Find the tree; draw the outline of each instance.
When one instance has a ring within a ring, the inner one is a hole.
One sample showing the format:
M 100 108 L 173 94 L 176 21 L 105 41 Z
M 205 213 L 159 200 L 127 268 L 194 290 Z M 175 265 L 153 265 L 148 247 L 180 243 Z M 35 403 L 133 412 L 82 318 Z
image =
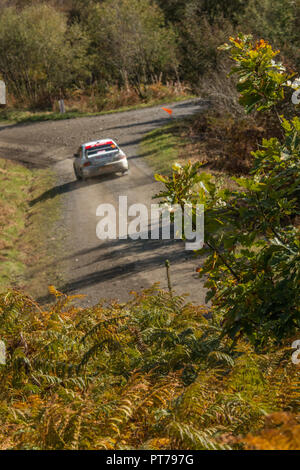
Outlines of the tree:
M 248 0 L 213 0 L 215 1 L 207 0 L 156 0 L 165 13 L 167 20 L 173 22 L 181 22 L 187 10 L 191 7 L 196 12 L 198 20 L 205 15 L 212 22 L 222 17 L 227 18 L 234 22 L 240 17 L 248 3 Z
M 0 72 L 7 83 L 9 91 L 21 102 L 32 107 L 42 107 L 49 106 L 54 99 L 64 94 L 66 90 L 88 76 L 86 53 L 88 42 L 76 23 L 68 29 L 66 18 L 63 14 L 46 5 L 28 6 L 19 12 L 13 8 L 4 9 L 0 17 Z
M 206 286 L 209 290 L 206 300 L 212 300 L 216 314 L 222 318 L 224 335 L 229 335 L 234 341 L 244 335 L 258 348 L 266 348 L 275 343 L 280 343 L 296 334 L 300 326 L 300 295 L 299 291 L 300 273 L 300 234 L 297 221 L 300 211 L 300 118 L 294 117 L 291 121 L 279 116 L 283 137 L 263 140 L 261 147 L 253 155 L 253 168 L 248 178 L 234 178 L 237 189 L 220 188 L 211 175 L 199 171 L 201 163 L 187 164 L 183 167 L 174 166 L 172 176 L 162 180 L 158 174 L 157 179 L 164 182 L 167 189 L 159 194 L 163 203 L 176 204 L 190 203 L 196 212 L 196 204 L 205 204 L 205 247 L 199 254 L 208 254 L 200 273 L 207 276 Z M 299 87 L 300 79 L 292 81 L 284 66 L 275 58 L 279 54 L 264 40 L 254 42 L 251 36 L 240 35 L 236 38 L 230 38 L 230 44 L 223 45 L 222 50 L 229 51 L 231 59 L 236 61 L 231 73 L 238 76 L 237 90 L 240 94 L 240 102 L 247 112 L 272 110 L 285 99 L 291 88 Z
M 87 18 L 85 28 L 91 39 L 92 45 L 91 51 L 94 55 L 94 65 L 93 69 L 95 77 L 99 79 L 116 79 L 123 85 L 133 85 L 141 96 L 143 94 L 142 85 L 147 83 L 162 72 L 174 74 L 177 66 L 175 40 L 175 35 L 172 29 L 165 26 L 164 17 L 159 8 L 148 0 L 107 0 L 100 4 L 94 5 Z

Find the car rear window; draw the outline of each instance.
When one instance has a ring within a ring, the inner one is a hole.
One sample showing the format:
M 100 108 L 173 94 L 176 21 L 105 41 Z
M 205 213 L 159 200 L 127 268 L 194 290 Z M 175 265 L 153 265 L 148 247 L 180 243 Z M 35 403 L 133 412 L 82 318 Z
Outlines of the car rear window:
M 118 148 L 114 143 L 111 143 L 107 144 L 97 144 L 94 146 L 86 147 L 86 151 L 87 157 L 92 157 L 98 154 L 105 153 L 118 150 Z

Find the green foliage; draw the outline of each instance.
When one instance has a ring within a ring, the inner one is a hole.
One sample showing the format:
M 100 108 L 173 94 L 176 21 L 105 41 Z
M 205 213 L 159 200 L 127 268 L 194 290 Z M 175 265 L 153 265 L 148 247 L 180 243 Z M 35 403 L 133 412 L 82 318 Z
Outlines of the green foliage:
M 252 36 L 246 36 L 239 34 L 237 38 L 230 38 L 230 44 L 223 45 L 218 49 L 229 51 L 232 59 L 236 62 L 236 66 L 232 68 L 231 73 L 238 75 L 237 91 L 241 94 L 239 101 L 248 113 L 254 109 L 258 111 L 269 109 L 284 99 L 284 87 L 288 86 L 293 75 L 287 74 L 284 66 L 280 63 L 276 63 L 274 59 L 280 51 L 273 51 L 272 47 L 262 39 L 254 45 L 252 41 Z
M 83 35 L 79 26 L 75 24 L 68 28 L 65 16 L 46 4 L 28 7 L 21 11 L 11 8 L 5 9 L 0 15 L 0 72 L 8 85 L 8 90 L 20 101 L 32 107 L 42 107 L 49 104 L 54 97 L 58 98 L 65 89 L 78 84 L 81 79 L 86 79 L 89 73 L 86 67 L 87 61 L 86 57 L 87 41 Z
M 205 285 L 209 290 L 206 300 L 212 300 L 214 308 L 223 318 L 223 334 L 235 339 L 244 335 L 259 349 L 269 347 L 274 342 L 280 343 L 297 332 L 300 326 L 299 292 L 300 274 L 300 235 L 297 222 L 300 211 L 299 186 L 300 181 L 299 140 L 300 120 L 296 117 L 290 121 L 281 118 L 283 137 L 281 141 L 276 138 L 263 140 L 261 148 L 253 153 L 254 162 L 250 177 L 234 179 L 239 189 L 230 190 L 221 188 L 209 174 L 199 172 L 202 165 L 189 163 L 183 167 L 173 165 L 173 175 L 168 178 L 156 176 L 167 187 L 158 196 L 166 204 L 191 204 L 195 212 L 197 204 L 205 204 L 205 248 L 200 252 L 209 254 L 200 273 L 207 276 Z M 231 45 L 225 46 L 237 64 L 232 73 L 237 73 L 240 79 L 237 88 L 241 95 L 240 101 L 248 112 L 255 108 L 262 110 L 270 108 L 283 99 L 283 87 L 289 77 L 280 70 L 281 66 L 270 63 L 274 54 L 271 47 L 262 40 L 254 48 L 249 37 L 240 35 L 237 39 L 231 39 Z
M 256 37 L 264 37 L 277 47 L 284 48 L 284 52 L 288 52 L 290 60 L 294 61 L 298 54 L 296 50 L 299 39 L 297 32 L 298 28 L 299 10 L 299 1 L 289 0 L 251 0 L 247 2 L 247 6 L 242 16 L 242 20 L 239 25 L 247 24 L 247 31 L 252 33 Z
M 127 86 L 132 85 L 136 87 L 139 93 L 143 97 L 142 85 L 147 83 L 152 78 L 163 72 L 176 70 L 175 37 L 173 29 L 165 27 L 163 15 L 159 8 L 148 0 L 107 0 L 90 8 L 86 20 L 86 31 L 92 42 L 94 59 L 93 64 L 94 74 L 101 79 L 108 80 L 112 77 Z
M 206 309 L 187 304 L 183 298 L 175 297 L 154 288 L 134 297 L 127 305 L 114 303 L 106 308 L 100 304 L 87 309 L 73 307 L 74 298 L 62 295 L 51 286 L 50 290 L 57 302 L 45 309 L 15 290 L 0 295 L 0 339 L 5 342 L 7 352 L 6 365 L 0 365 L 0 449 L 7 449 L 192 449 L 214 449 L 239 448 L 243 446 L 242 437 L 250 432 L 254 433 L 262 428 L 265 414 L 288 409 L 292 418 L 299 404 L 299 392 L 297 388 L 297 368 L 291 363 L 289 347 L 258 357 L 247 343 L 240 341 L 236 344 L 220 336 L 221 326 L 218 316 L 208 319 Z
M 197 92 L 220 86 L 214 74 L 222 80 L 228 66 L 216 49 L 229 35 L 234 36 L 239 29 L 252 34 L 255 38 L 263 36 L 283 50 L 285 62 L 296 66 L 300 64 L 299 47 L 299 34 L 300 2 L 291 0 L 170 0 L 67 0 L 63 2 L 59 0 L 6 0 L 0 13 L 0 51 L 3 69 L 7 69 L 5 78 L 9 85 L 9 101 L 18 106 L 30 106 L 36 109 L 47 109 L 62 95 L 67 99 L 79 92 L 91 101 L 95 112 L 102 109 L 104 101 L 112 99 L 109 92 L 114 87 L 133 92 L 132 103 L 121 104 L 134 104 L 134 99 L 147 100 L 147 86 L 161 80 L 164 85 L 175 81 L 179 84 L 183 81 Z M 220 95 L 227 95 L 224 91 L 218 89 Z
M 213 3 L 209 0 L 202 0 L 198 2 L 194 0 L 191 0 L 191 3 L 197 5 L 199 10 L 202 14 L 206 14 L 211 22 L 223 16 L 229 19 L 235 23 L 242 15 L 248 2 L 244 0 L 215 0 Z
M 179 51 L 180 69 L 183 79 L 188 81 L 199 92 L 200 80 L 203 79 L 203 91 L 206 92 L 211 78 L 212 71 L 218 71 L 220 63 L 218 56 L 217 46 L 225 40 L 234 30 L 232 23 L 227 19 L 225 19 L 221 16 L 210 22 L 206 15 L 197 11 L 197 5 L 186 6 L 186 11 L 181 20 L 179 42 L 180 47 Z
M 204 193 L 205 189 L 203 185 L 204 179 L 209 185 L 209 176 L 203 173 L 199 176 L 198 171 L 202 164 L 198 162 L 192 165 L 188 163 L 182 166 L 176 162 L 172 167 L 174 173 L 170 176 L 163 176 L 155 173 L 155 179 L 160 182 L 164 183 L 167 191 L 162 191 L 154 198 L 166 198 L 166 203 L 173 205 L 178 204 L 183 208 L 184 204 L 190 203 L 194 206 L 197 202 L 201 204 L 204 200 Z

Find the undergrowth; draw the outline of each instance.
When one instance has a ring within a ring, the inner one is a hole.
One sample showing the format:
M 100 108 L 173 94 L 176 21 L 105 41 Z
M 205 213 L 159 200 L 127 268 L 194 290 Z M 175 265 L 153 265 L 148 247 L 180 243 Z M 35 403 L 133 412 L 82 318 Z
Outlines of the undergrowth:
M 133 89 L 120 89 L 117 87 L 111 87 L 105 96 L 87 95 L 81 90 L 74 91 L 71 97 L 65 100 L 65 108 L 66 112 L 62 114 L 59 111 L 58 101 L 53 103 L 53 108 L 45 111 L 30 110 L 28 107 L 23 109 L 16 105 L 12 99 L 7 108 L 0 110 L 0 121 L 15 123 L 33 122 L 72 119 L 82 117 L 96 116 L 145 108 L 150 107 L 168 102 L 177 102 L 195 98 L 184 86 L 166 85 L 157 83 L 148 86 L 145 90 L 145 96 L 142 100 Z
M 225 180 L 227 186 L 232 186 L 234 181 L 228 181 L 232 176 L 249 174 L 253 163 L 253 158 L 251 153 L 259 148 L 263 138 L 268 138 L 272 136 L 281 136 L 281 131 L 279 125 L 271 115 L 237 117 L 227 112 L 213 109 L 210 105 L 210 109 L 183 120 L 172 121 L 167 125 L 152 131 L 145 135 L 142 141 L 141 152 L 151 167 L 164 174 L 171 174 L 173 165 L 176 161 L 182 164 L 189 162 L 201 162 L 205 170 L 209 169 L 214 175 Z
M 221 335 L 220 319 L 214 313 L 209 320 L 206 308 L 187 304 L 184 299 L 159 290 L 155 287 L 140 294 L 133 293 L 133 300 L 126 304 L 113 303 L 107 307 L 99 304 L 87 309 L 74 307 L 74 297 L 68 297 L 49 287 L 57 300 L 46 309 L 19 292 L 10 290 L 0 295 L 0 337 L 5 343 L 7 352 L 5 365 L 0 365 L 0 449 L 232 449 L 249 448 L 292 449 L 299 448 L 299 368 L 291 362 L 290 342 L 278 349 L 258 355 L 244 339 L 234 343 Z

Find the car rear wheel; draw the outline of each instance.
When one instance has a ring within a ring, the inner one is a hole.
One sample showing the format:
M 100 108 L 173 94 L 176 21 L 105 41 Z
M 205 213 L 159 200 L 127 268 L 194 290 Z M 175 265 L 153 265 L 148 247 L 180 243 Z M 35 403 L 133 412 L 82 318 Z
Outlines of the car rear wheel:
M 81 175 L 80 175 L 75 167 L 74 168 L 74 172 L 77 180 L 82 180 L 83 179 Z

